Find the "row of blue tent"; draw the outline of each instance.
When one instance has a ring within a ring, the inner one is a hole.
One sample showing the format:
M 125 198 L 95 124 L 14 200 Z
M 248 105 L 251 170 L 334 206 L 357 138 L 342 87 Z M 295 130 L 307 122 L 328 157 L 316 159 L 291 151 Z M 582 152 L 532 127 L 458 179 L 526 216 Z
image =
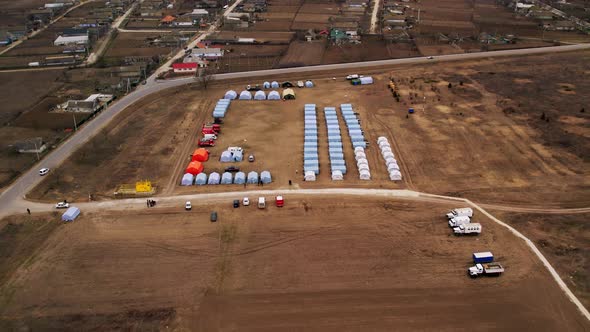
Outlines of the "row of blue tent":
M 357 116 L 354 112 L 351 104 L 341 104 L 340 107 L 341 113 L 347 126 L 348 132 L 352 142 L 353 148 L 360 147 L 365 148 L 367 147 L 367 143 L 360 125 L 360 122 Z
M 319 172 L 318 140 L 316 105 L 314 104 L 305 104 L 304 107 L 304 166 L 303 164 L 304 173 L 313 172 L 317 175 Z
M 226 150 L 227 151 L 223 151 L 220 157 L 220 162 L 225 162 L 223 163 L 230 162 L 241 162 L 243 159 L 243 152 L 241 151 L 235 151 L 231 152 Z
M 213 117 L 216 118 L 221 118 L 225 117 L 225 113 L 226 113 L 228 109 L 230 104 L 230 100 L 226 99 L 219 99 L 217 103 L 213 112 Z
M 270 91 L 267 95 L 264 91 L 260 90 L 255 92 L 254 97 L 250 91 L 244 90 L 238 95 L 236 91 L 232 90 L 228 90 L 224 95 L 223 99 L 228 100 L 232 100 L 236 99 L 243 100 L 281 100 L 281 96 L 279 92 L 274 90 Z
M 189 173 L 184 174 L 180 184 L 183 186 L 199 185 L 238 184 L 258 184 L 260 181 L 264 184 L 268 184 L 272 182 L 272 177 L 270 171 L 263 171 L 259 174 L 254 171 L 250 171 L 247 175 L 243 172 L 238 172 L 234 175 L 229 172 L 225 172 L 221 175 L 216 172 L 210 174 L 200 173 L 195 176 Z
M 328 139 L 329 153 L 330 165 L 332 174 L 337 171 L 341 172 L 341 174 L 346 174 L 346 165 L 344 160 L 343 147 L 339 123 L 335 107 L 324 107 L 324 114 L 326 123 Z

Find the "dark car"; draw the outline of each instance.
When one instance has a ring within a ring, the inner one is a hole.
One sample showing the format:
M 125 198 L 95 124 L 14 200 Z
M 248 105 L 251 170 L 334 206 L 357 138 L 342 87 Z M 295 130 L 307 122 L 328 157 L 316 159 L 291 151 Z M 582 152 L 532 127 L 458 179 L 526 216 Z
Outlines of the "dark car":
M 257 91 L 261 90 L 260 86 L 256 85 L 257 86 L 247 86 L 247 91 Z
M 235 208 L 239 208 L 240 204 L 240 201 L 238 200 L 234 200 L 233 203 L 233 207 Z
M 283 88 L 292 87 L 294 87 L 294 84 L 290 82 L 286 81 L 288 82 L 284 82 L 281 84 Z
M 210 219 L 211 222 L 216 222 L 217 220 L 217 213 L 218 212 L 215 211 L 211 212 Z
M 230 167 L 226 167 L 225 170 L 226 172 L 230 172 L 235 173 L 233 172 L 238 172 L 241 170 L 238 167 L 234 166 L 228 166 Z

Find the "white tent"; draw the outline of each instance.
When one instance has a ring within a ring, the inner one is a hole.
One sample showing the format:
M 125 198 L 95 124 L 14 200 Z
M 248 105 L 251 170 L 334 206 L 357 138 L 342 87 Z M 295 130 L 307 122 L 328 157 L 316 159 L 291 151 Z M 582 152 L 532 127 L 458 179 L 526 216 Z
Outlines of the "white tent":
M 305 87 L 308 88 L 314 87 L 314 85 L 312 81 L 309 80 L 305 82 Z
M 369 84 L 373 84 L 373 78 L 369 76 L 365 77 L 361 77 L 360 80 L 361 85 Z
M 280 87 L 279 83 L 276 81 L 272 81 L 271 84 L 271 88 L 275 89 Z
M 381 136 L 379 138 L 378 136 L 377 142 L 378 144 L 383 141 L 388 142 L 388 139 L 386 137 L 382 136 Z
M 396 171 L 400 171 L 400 169 L 398 165 L 396 164 L 390 164 L 388 165 L 387 166 L 387 171 L 389 172 Z
M 232 173 L 228 172 L 224 172 L 222 175 L 221 180 L 221 184 L 232 184 Z
M 194 175 L 189 173 L 185 173 L 187 174 L 184 174 L 181 181 L 181 185 L 184 186 L 189 186 L 193 184 L 194 179 Z
M 378 143 L 380 149 L 384 148 L 385 147 L 391 147 L 389 143 L 384 141 L 380 142 L 382 143 Z
M 395 181 L 400 181 L 402 178 L 402 176 L 400 172 L 398 171 L 393 171 L 389 173 L 390 180 Z
M 244 172 L 237 172 L 235 175 L 234 180 L 234 184 L 244 184 L 246 181 L 246 177 Z
M 386 159 L 390 158 L 394 158 L 394 157 L 393 153 L 389 152 L 385 152 L 384 154 L 383 152 L 383 158 Z
M 262 171 L 260 175 L 260 179 L 262 183 L 267 184 L 272 182 L 271 173 L 268 171 Z
M 365 163 L 363 164 L 368 164 L 368 160 L 366 159 L 358 159 L 357 161 L 357 165 L 360 164 Z
M 256 100 L 266 100 L 266 95 L 264 91 L 260 90 L 255 93 L 254 98 Z
M 196 176 L 195 180 L 195 184 L 198 185 L 205 185 L 207 182 L 207 174 L 205 173 L 200 173 Z
M 359 159 L 366 159 L 366 154 L 363 152 L 357 152 L 359 153 L 355 153 L 355 158 L 358 162 Z
M 316 176 L 314 171 L 306 171 L 304 177 L 304 181 L 316 181 Z
M 266 81 L 263 83 L 263 88 L 265 89 L 269 89 L 271 86 L 270 82 Z
M 354 150 L 355 154 L 358 152 L 362 152 L 364 153 L 365 151 L 363 147 L 355 147 Z
M 220 162 L 232 162 L 233 158 L 232 153 L 229 151 L 223 151 L 220 158 Z
M 335 171 L 332 171 L 331 179 L 334 181 L 341 181 L 343 180 L 343 176 L 342 171 L 338 170 L 333 170 Z
M 370 172 L 365 170 L 359 173 L 359 179 L 362 180 L 370 180 L 371 178 Z
M 273 90 L 269 92 L 267 100 L 281 100 L 281 96 L 280 96 L 279 92 Z
M 252 99 L 252 95 L 249 91 L 245 90 L 241 92 L 239 96 L 239 100 L 250 100 Z
M 224 96 L 224 99 L 232 100 L 237 98 L 237 94 L 236 91 L 232 90 L 230 90 L 226 92 Z
M 390 156 L 386 158 L 384 158 L 385 160 L 385 164 L 388 165 L 391 163 L 393 163 L 397 164 L 397 162 L 395 158 L 396 157 L 392 157 Z
M 365 163 L 358 165 L 357 164 L 359 171 L 359 173 L 362 173 L 364 171 L 368 171 L 366 172 L 370 171 L 369 166 L 368 168 L 368 164 L 363 164 Z
M 247 179 L 247 183 L 250 184 L 257 184 L 258 182 L 258 173 L 254 171 L 252 171 L 248 173 Z
M 234 151 L 232 155 L 232 161 L 237 162 L 241 162 L 243 159 L 243 152 L 241 151 Z
M 216 172 L 214 172 L 209 175 L 209 176 L 207 184 L 212 185 L 218 185 L 220 182 L 220 174 Z
M 382 148 L 381 149 L 382 154 L 386 152 L 391 152 L 392 154 L 392 150 L 391 147 L 387 146 L 385 146 Z
M 62 215 L 61 220 L 62 218 L 62 221 L 70 222 L 75 220 L 78 216 L 80 213 L 80 209 L 72 206 L 73 207 L 68 208 Z

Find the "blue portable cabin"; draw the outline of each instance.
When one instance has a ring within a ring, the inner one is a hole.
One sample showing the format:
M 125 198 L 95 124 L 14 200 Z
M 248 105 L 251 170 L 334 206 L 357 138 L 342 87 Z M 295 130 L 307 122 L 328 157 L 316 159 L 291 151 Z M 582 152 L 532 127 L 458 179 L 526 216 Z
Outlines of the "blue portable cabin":
M 365 140 L 364 136 L 360 135 L 361 136 L 350 136 L 351 141 L 354 142 L 361 141 L 365 141 Z
M 340 135 L 336 135 L 334 136 L 330 136 L 329 135 L 328 140 L 329 144 L 331 142 L 340 142 L 341 144 L 342 140 Z
M 490 252 L 475 252 L 477 253 L 473 253 L 473 260 L 475 264 L 478 264 L 489 263 L 493 262 L 494 258 L 493 254 Z
M 311 142 L 313 142 L 317 144 L 318 140 L 318 139 L 317 135 L 313 135 L 315 136 L 305 136 L 304 139 L 304 143 Z

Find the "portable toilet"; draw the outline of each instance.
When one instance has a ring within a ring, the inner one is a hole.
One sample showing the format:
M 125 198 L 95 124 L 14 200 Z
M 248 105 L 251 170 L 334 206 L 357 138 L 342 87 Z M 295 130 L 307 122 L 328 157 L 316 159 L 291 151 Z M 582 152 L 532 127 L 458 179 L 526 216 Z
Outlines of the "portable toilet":
M 218 185 L 220 182 L 220 177 L 219 173 L 215 172 L 214 172 L 209 175 L 209 176 L 207 184 L 210 185 Z
M 272 182 L 272 180 L 271 173 L 268 171 L 262 171 L 260 175 L 260 179 L 263 184 L 268 184 Z
M 234 184 L 242 184 L 246 183 L 246 177 L 244 172 L 237 172 L 234 177 Z
M 187 173 L 183 175 L 181 182 L 181 186 L 189 186 L 193 184 L 194 180 L 194 175 L 189 173 Z
M 201 173 L 197 175 L 195 179 L 195 185 L 203 185 L 207 184 L 207 180 L 208 178 L 206 173 Z
M 221 184 L 232 184 L 232 173 L 228 172 L 224 172 L 222 175 L 221 180 Z
M 254 171 L 252 171 L 248 173 L 247 179 L 247 183 L 250 184 L 257 184 L 258 182 L 258 173 Z

